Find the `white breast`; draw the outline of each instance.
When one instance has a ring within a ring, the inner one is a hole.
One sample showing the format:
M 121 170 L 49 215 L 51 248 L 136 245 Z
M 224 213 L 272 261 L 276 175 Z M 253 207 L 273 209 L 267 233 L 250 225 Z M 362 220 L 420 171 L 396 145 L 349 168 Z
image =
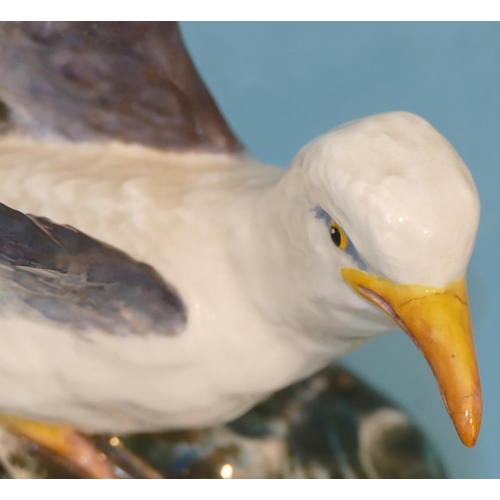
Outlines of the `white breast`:
M 0 404 L 2 411 L 37 419 L 64 420 L 91 431 L 126 432 L 211 424 L 237 416 L 266 394 L 318 369 L 332 357 L 332 351 L 344 352 L 348 347 L 340 342 L 328 350 L 302 339 L 290 337 L 259 318 L 248 302 L 227 254 L 232 228 L 245 218 L 245 213 L 262 190 L 282 174 L 278 169 L 250 164 L 233 165 L 238 159 L 222 156 L 165 154 L 136 146 L 44 144 L 13 137 L 0 143 L 0 198 L 3 203 L 21 211 L 47 217 L 58 223 L 69 224 L 126 252 L 136 259 L 149 263 L 177 288 L 188 306 L 188 329 L 177 337 L 124 338 L 96 331 L 83 335 L 57 328 L 43 320 L 4 316 L 0 324 Z M 316 361 L 311 364 L 311 352 Z

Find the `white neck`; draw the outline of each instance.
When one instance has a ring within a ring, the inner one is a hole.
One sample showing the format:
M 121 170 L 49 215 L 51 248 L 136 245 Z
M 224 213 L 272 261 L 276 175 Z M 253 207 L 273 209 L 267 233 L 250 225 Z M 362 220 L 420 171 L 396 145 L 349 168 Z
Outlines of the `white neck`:
M 315 342 L 328 344 L 344 338 L 350 342 L 354 340 L 364 341 L 394 329 L 392 322 L 382 313 L 355 295 L 342 280 L 340 274 L 324 267 L 324 257 L 317 250 L 315 243 L 315 234 L 311 234 L 308 230 L 314 217 L 314 204 L 307 193 L 304 169 L 296 168 L 292 165 L 278 181 L 259 193 L 248 221 L 240 225 L 231 248 L 231 254 L 251 301 L 267 319 L 279 329 L 308 337 Z

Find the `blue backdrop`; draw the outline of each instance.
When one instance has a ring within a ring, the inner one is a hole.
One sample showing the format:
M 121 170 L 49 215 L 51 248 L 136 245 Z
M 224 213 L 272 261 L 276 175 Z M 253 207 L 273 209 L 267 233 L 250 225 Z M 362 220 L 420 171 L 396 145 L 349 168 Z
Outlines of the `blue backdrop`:
M 500 275 L 498 261 L 500 238 L 500 172 L 498 154 L 500 138 L 500 24 L 492 23 L 181 23 L 186 43 L 201 73 L 232 127 L 254 155 L 262 161 L 286 166 L 301 146 L 314 137 L 345 121 L 388 110 L 407 110 L 424 116 L 452 142 L 469 167 L 475 179 L 482 201 L 482 218 L 477 242 L 468 274 L 471 308 L 483 385 L 484 405 L 483 426 L 477 445 L 473 450 L 466 449 L 459 441 L 443 406 L 433 377 L 421 356 L 403 333 L 397 332 L 372 342 L 343 361 L 408 410 L 433 439 L 453 477 L 500 477 L 500 433 L 497 428 L 500 417 L 499 364 L 500 337 L 498 331 L 500 320 L 499 289 Z

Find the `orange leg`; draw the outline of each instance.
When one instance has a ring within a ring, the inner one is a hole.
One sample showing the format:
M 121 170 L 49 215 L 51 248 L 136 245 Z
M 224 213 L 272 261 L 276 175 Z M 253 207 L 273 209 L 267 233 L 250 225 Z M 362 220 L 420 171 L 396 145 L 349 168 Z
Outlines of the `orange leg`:
M 20 418 L 0 415 L 0 423 L 8 432 L 23 437 L 67 461 L 86 476 L 91 478 L 114 479 L 120 477 L 115 470 L 114 466 L 105 453 L 98 449 L 92 441 L 69 426 L 41 423 Z

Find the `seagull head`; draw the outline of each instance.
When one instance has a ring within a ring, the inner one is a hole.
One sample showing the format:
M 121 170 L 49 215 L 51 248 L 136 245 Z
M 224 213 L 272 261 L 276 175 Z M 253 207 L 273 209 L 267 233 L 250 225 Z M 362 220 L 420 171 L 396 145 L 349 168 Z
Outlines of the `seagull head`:
M 335 307 L 352 312 L 352 323 L 386 325 L 388 320 L 400 327 L 423 353 L 436 378 L 447 410 L 463 443 L 473 447 L 478 435 L 482 412 L 482 399 L 469 313 L 465 276 L 475 239 L 479 220 L 479 200 L 473 180 L 465 164 L 449 142 L 424 119 L 410 113 L 392 112 L 369 117 L 346 124 L 314 140 L 302 149 L 293 162 L 295 175 L 303 176 L 301 185 L 306 187 L 309 223 L 309 238 L 324 269 L 321 281 L 330 280 L 336 287 Z

